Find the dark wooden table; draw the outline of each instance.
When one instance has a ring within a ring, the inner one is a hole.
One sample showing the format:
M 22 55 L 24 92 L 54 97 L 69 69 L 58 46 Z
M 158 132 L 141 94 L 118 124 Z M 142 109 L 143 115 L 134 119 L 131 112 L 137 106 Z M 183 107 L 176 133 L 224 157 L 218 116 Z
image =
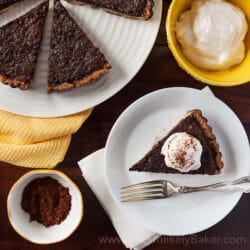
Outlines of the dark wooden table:
M 125 249 L 118 237 L 111 223 L 92 192 L 82 177 L 79 169 L 77 165 L 77 161 L 98 149 L 104 147 L 109 132 L 113 124 L 124 109 L 138 98 L 148 93 L 158 89 L 175 86 L 185 86 L 202 89 L 205 85 L 195 80 L 182 70 L 178 66 L 166 45 L 165 22 L 168 4 L 164 2 L 164 9 L 160 31 L 154 47 L 150 55 L 145 64 L 133 80 L 120 92 L 109 100 L 95 108 L 92 115 L 76 134 L 73 136 L 71 144 L 64 160 L 57 168 L 63 171 L 68 175 L 79 185 L 85 200 L 85 216 L 80 226 L 74 234 L 62 243 L 46 246 L 41 246 L 32 244 L 26 241 L 16 234 L 9 223 L 6 212 L 6 199 L 9 191 L 14 182 L 22 175 L 29 170 L 4 163 L 0 163 L 0 197 L 1 201 L 0 212 L 0 249 L 7 250 L 31 249 L 72 250 L 95 249 Z M 151 245 L 148 249 L 164 249 L 178 250 L 184 247 L 188 250 L 205 249 L 226 249 L 230 250 L 241 249 L 250 249 L 250 195 L 243 195 L 240 201 L 233 211 L 224 219 L 215 226 L 203 232 L 194 235 L 183 237 L 162 237 L 155 243 Z M 246 84 L 241 86 L 229 88 L 211 87 L 217 97 L 221 99 L 232 108 L 242 121 L 249 137 L 250 135 L 250 84 Z

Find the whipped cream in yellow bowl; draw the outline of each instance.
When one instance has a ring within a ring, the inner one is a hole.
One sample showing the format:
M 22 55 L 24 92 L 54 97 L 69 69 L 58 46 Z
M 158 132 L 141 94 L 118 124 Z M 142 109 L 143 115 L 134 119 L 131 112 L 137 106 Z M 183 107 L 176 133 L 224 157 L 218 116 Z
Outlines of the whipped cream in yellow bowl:
M 198 80 L 212 85 L 227 86 L 232 86 L 242 84 L 250 81 L 250 23 L 250 6 L 249 1 L 243 0 L 229 0 L 231 1 L 214 0 L 211 2 L 220 3 L 231 3 L 233 8 L 239 9 L 238 18 L 236 21 L 237 15 L 234 16 L 235 23 L 230 20 L 224 30 L 227 34 L 218 37 L 215 39 L 221 39 L 222 43 L 225 41 L 229 44 L 222 44 L 218 46 L 212 45 L 214 39 L 210 35 L 217 36 L 218 31 L 208 30 L 203 30 L 207 23 L 203 23 L 210 20 L 206 16 L 208 13 L 203 13 L 204 19 L 200 16 L 198 16 L 197 23 L 190 28 L 195 29 L 196 35 L 199 34 L 206 40 L 202 41 L 202 37 L 193 37 L 189 35 L 192 33 L 185 29 L 186 22 L 193 22 L 195 20 L 181 20 L 183 18 L 183 14 L 190 10 L 195 1 L 190 0 L 172 0 L 168 13 L 166 27 L 169 47 L 180 67 L 184 69 L 188 73 Z M 197 0 L 198 5 L 210 3 L 206 5 L 212 7 L 210 0 Z M 233 28 L 236 31 L 232 31 L 232 36 L 226 36 Z M 180 43 L 180 39 L 186 36 L 187 40 L 181 41 L 182 45 Z M 204 47 L 198 47 L 205 43 L 209 43 Z M 223 30 L 223 25 L 219 24 L 216 28 L 220 26 Z M 239 13 L 243 14 L 244 18 L 241 18 Z M 177 40 L 177 28 L 179 32 L 178 39 Z M 199 45 L 199 39 L 203 44 Z M 189 13 L 191 19 L 192 19 L 191 12 Z M 182 21 L 182 27 L 180 24 L 180 20 Z M 210 28 L 214 28 L 210 24 Z M 213 39 L 209 42 L 209 38 Z M 193 45 L 197 43 L 197 47 Z M 223 17 L 224 12 L 220 17 Z M 203 36 L 208 35 L 207 38 Z

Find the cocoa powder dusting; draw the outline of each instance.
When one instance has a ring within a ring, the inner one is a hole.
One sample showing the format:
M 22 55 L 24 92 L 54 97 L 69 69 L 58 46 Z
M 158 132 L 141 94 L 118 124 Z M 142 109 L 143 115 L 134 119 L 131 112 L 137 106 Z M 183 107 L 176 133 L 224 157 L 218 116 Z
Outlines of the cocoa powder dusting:
M 41 178 L 38 178 L 30 182 L 25 188 L 22 195 L 22 201 L 21 206 L 26 212 L 30 214 L 30 221 L 36 221 L 42 224 L 46 227 L 61 223 L 67 216 L 71 208 L 71 196 L 69 192 L 69 189 L 60 184 L 58 181 L 50 177 L 45 177 Z
M 187 153 L 183 150 L 180 150 L 178 154 L 176 155 L 175 160 L 179 165 L 184 166 L 186 163 L 186 158 L 185 157 Z

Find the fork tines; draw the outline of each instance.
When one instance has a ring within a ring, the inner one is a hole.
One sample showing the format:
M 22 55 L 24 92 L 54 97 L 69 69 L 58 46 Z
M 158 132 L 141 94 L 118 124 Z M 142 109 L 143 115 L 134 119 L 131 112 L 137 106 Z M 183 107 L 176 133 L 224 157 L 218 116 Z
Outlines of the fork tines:
M 132 185 L 127 186 L 120 188 L 122 189 L 121 194 L 121 201 L 123 202 L 138 201 L 155 199 L 159 199 L 164 197 L 164 191 L 163 187 L 164 185 L 163 181 L 159 180 L 155 181 L 150 181 Z

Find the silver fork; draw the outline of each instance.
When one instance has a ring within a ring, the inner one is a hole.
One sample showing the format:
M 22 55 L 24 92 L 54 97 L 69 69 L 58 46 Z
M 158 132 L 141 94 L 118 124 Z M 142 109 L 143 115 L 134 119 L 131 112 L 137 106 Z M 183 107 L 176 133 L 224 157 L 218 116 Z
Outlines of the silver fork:
M 121 188 L 121 201 L 126 202 L 146 200 L 157 199 L 167 198 L 175 194 L 181 194 L 194 192 L 205 191 L 219 191 L 218 187 L 229 186 L 228 191 L 238 191 L 246 193 L 250 193 L 250 188 L 241 188 L 236 184 L 250 183 L 250 176 L 246 176 L 232 181 L 228 181 L 220 182 L 209 185 L 197 187 L 178 186 L 168 181 L 164 180 L 159 180 L 144 182 L 132 185 L 126 186 Z

